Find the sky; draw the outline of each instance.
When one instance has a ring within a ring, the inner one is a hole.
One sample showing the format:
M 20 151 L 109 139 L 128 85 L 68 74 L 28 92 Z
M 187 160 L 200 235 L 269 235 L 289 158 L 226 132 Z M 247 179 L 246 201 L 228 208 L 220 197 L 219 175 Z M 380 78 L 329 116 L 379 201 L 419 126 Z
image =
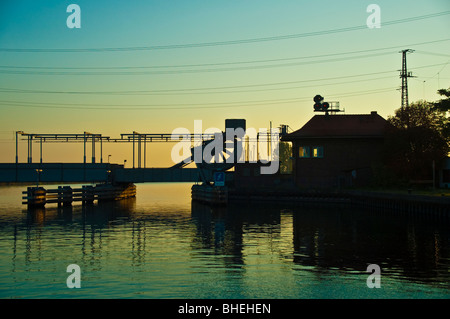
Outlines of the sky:
M 193 131 L 195 120 L 202 120 L 203 129 L 214 127 L 224 130 L 225 118 L 245 118 L 248 126 L 256 129 L 289 125 L 291 130 L 299 130 L 313 115 L 313 97 L 318 93 L 328 101 L 338 101 L 345 114 L 365 114 L 375 111 L 387 119 L 401 105 L 399 72 L 403 64 L 400 50 L 411 49 L 415 51 L 407 55 L 408 69 L 415 77 L 408 80 L 410 102 L 425 99 L 431 101 L 438 100 L 437 89 L 450 87 L 450 0 L 405 1 L 257 0 L 197 1 L 158 1 L 50 0 L 46 1 L 2 0 L 0 7 L 0 162 L 13 162 L 15 158 L 14 131 L 39 134 L 91 132 L 117 138 L 123 133 L 171 133 L 175 128 L 183 127 Z M 44 162 L 82 162 L 83 144 L 45 144 Z M 171 165 L 170 151 L 174 144 L 153 143 L 148 146 L 147 167 Z M 118 163 L 131 160 L 131 144 L 103 145 L 103 158 Z M 67 19 L 72 13 L 66 10 L 71 3 L 80 6 L 81 28 L 68 28 Z M 380 28 L 369 28 L 366 21 L 372 13 L 366 10 L 371 3 L 380 7 Z M 19 161 L 26 162 L 26 143 L 20 142 Z M 39 158 L 39 147 L 34 147 L 34 160 Z

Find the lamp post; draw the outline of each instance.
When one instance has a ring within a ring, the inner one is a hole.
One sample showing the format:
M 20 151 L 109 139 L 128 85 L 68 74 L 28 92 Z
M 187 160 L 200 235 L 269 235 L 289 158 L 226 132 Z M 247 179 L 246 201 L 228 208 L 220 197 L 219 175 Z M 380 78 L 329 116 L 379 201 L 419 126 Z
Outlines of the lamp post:
M 127 161 L 125 158 L 124 163 L 124 167 L 125 169 L 125 165 Z
M 40 178 L 40 174 L 41 174 L 43 170 L 41 169 L 36 169 L 37 175 L 38 173 L 37 187 L 39 187 Z
M 108 156 L 108 163 L 110 163 L 110 159 L 111 155 L 110 153 Z
M 15 144 L 16 148 L 16 154 L 15 161 L 17 165 L 18 163 L 18 134 L 24 134 L 24 132 L 22 131 L 16 131 L 16 140 Z

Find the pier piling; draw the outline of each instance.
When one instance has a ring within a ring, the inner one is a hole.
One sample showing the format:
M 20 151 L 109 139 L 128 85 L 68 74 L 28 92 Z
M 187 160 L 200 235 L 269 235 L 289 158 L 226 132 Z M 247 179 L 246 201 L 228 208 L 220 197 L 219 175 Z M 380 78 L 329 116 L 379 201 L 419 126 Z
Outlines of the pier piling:
M 22 203 L 28 205 L 28 207 L 43 207 L 47 204 L 51 203 L 55 203 L 59 206 L 71 206 L 75 202 L 82 202 L 82 205 L 92 205 L 95 200 L 100 201 L 117 200 L 134 197 L 136 196 L 136 185 L 127 183 L 118 185 L 106 184 L 101 184 L 94 186 L 89 185 L 78 188 L 73 188 L 69 186 L 60 186 L 56 189 L 46 189 L 42 187 L 29 187 L 22 193 L 27 196 L 22 197 L 25 201 Z

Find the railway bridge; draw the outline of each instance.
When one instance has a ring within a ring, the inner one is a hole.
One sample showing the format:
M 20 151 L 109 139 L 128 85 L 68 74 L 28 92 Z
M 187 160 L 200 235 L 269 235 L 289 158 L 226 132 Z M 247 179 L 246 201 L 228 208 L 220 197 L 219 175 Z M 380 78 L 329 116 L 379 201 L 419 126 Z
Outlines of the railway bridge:
M 28 200 L 28 204 L 45 205 L 45 194 L 42 200 L 36 200 L 36 196 L 42 198 L 42 194 L 47 191 L 38 185 L 53 183 L 69 184 L 80 183 L 98 184 L 95 188 L 101 189 L 102 194 L 105 194 L 105 184 L 110 188 L 113 199 L 117 193 L 127 194 L 131 196 L 136 195 L 130 189 L 130 184 L 135 188 L 134 183 L 167 182 L 200 182 L 207 185 L 214 185 L 215 176 L 220 176 L 219 188 L 233 179 L 233 172 L 228 171 L 233 168 L 242 154 L 248 159 L 250 151 L 248 145 L 250 138 L 246 137 L 247 147 L 243 144 L 244 135 L 229 137 L 225 132 L 212 134 L 199 133 L 180 135 L 174 139 L 172 134 L 164 133 L 141 133 L 137 132 L 121 134 L 119 138 L 112 138 L 101 134 L 86 132 L 79 134 L 48 134 L 26 133 L 22 131 L 16 131 L 15 138 L 15 163 L 0 163 L 0 183 L 20 183 L 36 185 L 36 187 L 29 187 L 24 198 Z M 191 147 L 191 156 L 170 167 L 156 168 L 146 168 L 147 144 L 157 142 L 180 142 L 181 140 L 193 143 Z M 43 161 L 43 147 L 44 143 L 83 143 L 84 152 L 82 162 L 64 163 L 48 163 Z M 131 167 L 125 167 L 125 163 L 121 164 L 109 163 L 103 163 L 103 143 L 131 143 L 133 153 Z M 232 129 L 244 133 L 247 127 L 244 119 L 226 119 L 225 124 L 225 131 Z M 199 150 L 201 155 L 207 146 L 215 160 L 208 162 L 203 158 L 201 163 L 195 163 L 195 167 L 187 167 L 194 159 Z M 26 164 L 19 161 L 19 142 L 27 142 Z M 264 135 L 257 134 L 253 140 L 267 144 L 271 148 L 271 132 Z M 92 195 L 91 185 L 82 188 L 81 196 L 83 200 Z M 63 191 L 51 190 L 50 193 L 58 193 L 58 204 L 70 202 L 71 200 L 62 201 Z M 33 161 L 33 147 L 39 146 L 39 161 Z M 87 162 L 87 149 L 90 143 L 91 150 L 91 163 Z M 219 142 L 222 146 L 219 151 L 215 148 Z M 231 156 L 233 161 L 227 161 Z M 99 159 L 95 156 L 99 153 Z

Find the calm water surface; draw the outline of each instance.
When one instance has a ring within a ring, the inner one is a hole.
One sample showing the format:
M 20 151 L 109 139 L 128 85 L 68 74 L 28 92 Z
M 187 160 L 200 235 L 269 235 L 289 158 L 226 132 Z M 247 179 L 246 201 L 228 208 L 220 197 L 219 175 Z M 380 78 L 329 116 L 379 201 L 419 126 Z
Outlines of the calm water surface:
M 41 210 L 29 211 L 21 203 L 21 193 L 26 187 L 0 187 L 0 298 L 291 298 L 450 298 L 450 229 L 448 220 L 444 220 L 373 212 L 346 207 L 237 204 L 222 208 L 214 208 L 190 202 L 190 184 L 139 184 L 136 199 L 100 204 L 85 208 L 77 204 L 72 207 L 59 209 L 53 204 Z M 66 284 L 68 264 L 78 264 L 81 269 L 81 289 L 69 289 Z M 366 282 L 369 275 L 365 270 L 369 264 L 378 264 L 381 268 L 381 288 L 368 289 Z

